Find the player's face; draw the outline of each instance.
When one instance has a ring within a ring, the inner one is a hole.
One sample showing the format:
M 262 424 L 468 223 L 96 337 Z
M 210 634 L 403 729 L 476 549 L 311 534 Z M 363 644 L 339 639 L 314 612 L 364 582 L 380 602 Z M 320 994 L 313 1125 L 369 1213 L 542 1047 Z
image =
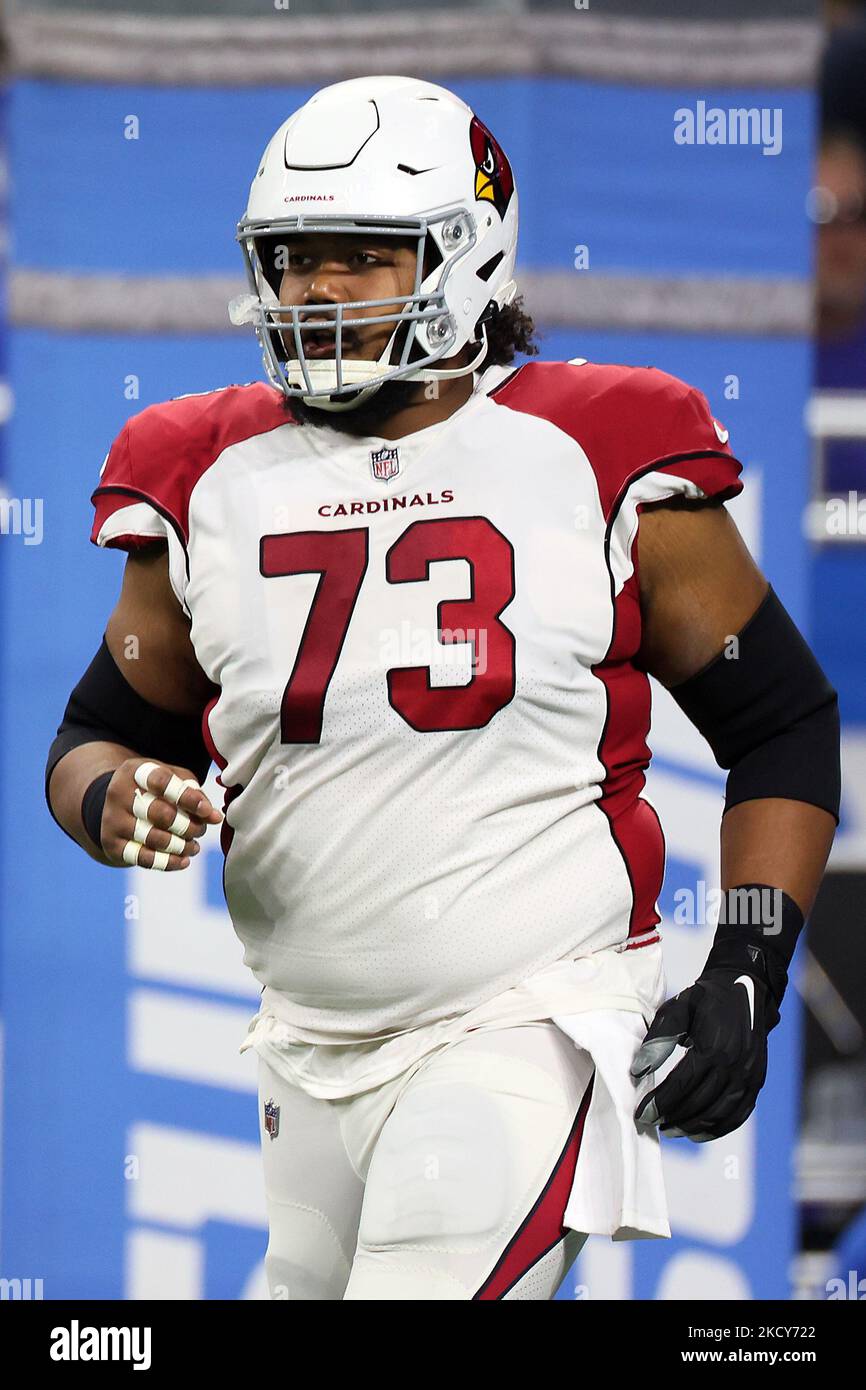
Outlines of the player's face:
M 351 311 L 349 319 L 370 319 L 399 311 L 414 288 L 417 241 L 388 237 L 376 238 L 353 234 L 316 234 L 288 237 L 283 248 L 279 298 L 282 305 L 317 304 L 335 304 L 361 300 L 394 298 L 392 303 Z M 377 361 L 395 329 L 393 323 L 354 324 L 344 328 L 342 343 L 344 357 Z M 333 357 L 335 350 L 335 331 L 330 329 L 304 331 L 302 340 L 306 356 L 311 359 Z M 295 356 L 290 334 L 286 334 L 287 345 Z

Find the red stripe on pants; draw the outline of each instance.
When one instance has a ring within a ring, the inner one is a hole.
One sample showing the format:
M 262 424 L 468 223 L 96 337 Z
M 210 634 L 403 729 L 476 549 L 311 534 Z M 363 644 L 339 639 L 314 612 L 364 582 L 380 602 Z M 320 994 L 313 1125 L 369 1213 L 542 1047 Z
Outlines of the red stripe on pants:
M 504 1251 L 491 1273 L 474 1296 L 474 1300 L 499 1300 L 568 1232 L 563 1223 L 564 1213 L 571 1191 L 593 1087 L 594 1075 L 588 1085 L 566 1144 L 541 1194 Z

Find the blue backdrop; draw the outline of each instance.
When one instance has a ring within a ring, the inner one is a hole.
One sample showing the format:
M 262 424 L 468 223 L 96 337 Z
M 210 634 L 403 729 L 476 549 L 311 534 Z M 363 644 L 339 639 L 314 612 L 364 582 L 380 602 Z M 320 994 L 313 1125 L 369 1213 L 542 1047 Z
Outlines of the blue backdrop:
M 219 852 L 215 843 L 167 894 L 144 875 L 101 869 L 60 833 L 44 805 L 44 759 L 70 689 L 93 655 L 119 590 L 123 558 L 90 547 L 90 495 L 107 448 L 129 414 L 167 397 L 258 377 L 261 368 L 252 336 L 75 335 L 20 328 L 10 335 L 10 373 L 16 398 L 5 469 L 11 494 L 45 501 L 42 543 L 1 537 L 6 611 L 2 692 L 4 771 L 0 826 L 0 982 L 6 1048 L 0 1274 L 44 1279 L 45 1297 L 260 1297 L 265 1238 L 258 1158 L 253 1059 L 233 1056 L 258 993 L 242 968 L 219 895 Z M 590 245 L 593 270 L 653 274 L 809 275 L 809 241 L 803 206 L 811 148 L 811 99 L 798 91 L 702 91 L 709 104 L 783 107 L 784 149 L 772 159 L 753 147 L 681 147 L 672 142 L 673 110 L 694 102 L 694 92 L 511 78 L 452 84 L 496 132 L 514 162 L 522 203 L 522 265 L 568 270 L 576 243 Z M 14 263 L 32 269 L 155 274 L 241 273 L 233 232 L 257 158 L 273 130 L 312 88 L 175 91 L 21 81 L 11 91 L 10 131 L 15 179 Z M 772 1036 L 771 1075 L 756 1116 L 738 1140 L 703 1147 L 670 1142 L 674 1240 L 616 1248 L 592 1242 L 562 1297 L 786 1296 L 795 1222 L 789 1194 L 799 1020 L 792 990 L 783 1024 Z M 808 457 L 802 422 L 811 373 L 809 345 L 797 339 L 543 332 L 543 356 L 648 363 L 680 375 L 704 390 L 746 466 L 746 487 L 761 564 L 797 619 L 807 627 L 806 568 L 799 521 L 806 498 Z M 664 904 L 675 889 L 714 875 L 718 829 L 708 836 L 681 808 L 699 804 L 710 825 L 721 806 L 722 777 L 669 739 L 659 759 L 657 802 L 671 834 Z M 691 959 L 687 928 L 670 928 L 673 969 Z M 139 117 L 139 139 L 123 138 L 128 115 Z

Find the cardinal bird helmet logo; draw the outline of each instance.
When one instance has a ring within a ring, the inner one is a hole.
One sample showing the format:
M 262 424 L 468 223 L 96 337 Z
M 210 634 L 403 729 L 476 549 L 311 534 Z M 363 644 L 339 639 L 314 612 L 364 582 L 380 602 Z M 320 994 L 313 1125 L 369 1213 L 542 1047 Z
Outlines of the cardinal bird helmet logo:
M 504 217 L 514 189 L 514 180 L 509 161 L 488 128 L 474 115 L 470 127 L 470 144 L 476 167 L 475 200 L 492 202 L 500 217 Z

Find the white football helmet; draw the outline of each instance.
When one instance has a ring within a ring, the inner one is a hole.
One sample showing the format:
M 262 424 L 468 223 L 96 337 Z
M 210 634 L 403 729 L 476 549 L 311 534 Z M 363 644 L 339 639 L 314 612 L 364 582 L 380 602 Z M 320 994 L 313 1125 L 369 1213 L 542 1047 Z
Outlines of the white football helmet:
M 352 409 L 390 380 L 425 381 L 468 374 L 478 368 L 487 352 L 485 319 L 512 300 L 518 288 L 513 278 L 518 226 L 518 199 L 510 164 L 496 140 L 465 103 L 443 87 L 409 77 L 381 76 L 344 81 L 320 90 L 278 129 L 264 152 L 237 235 L 244 254 L 251 291 L 230 304 L 231 321 L 254 323 L 268 376 L 285 394 L 329 410 Z M 361 233 L 417 238 L 414 290 L 400 307 L 393 299 L 279 306 L 280 271 L 272 253 L 276 238 L 298 232 Z M 370 323 L 393 323 L 393 331 L 378 362 L 343 358 L 343 328 Z M 324 328 L 335 331 L 335 357 L 308 359 L 304 350 L 304 331 Z M 477 341 L 480 349 L 465 367 L 434 370 L 432 364 Z M 354 310 L 383 309 L 377 317 L 357 317 Z

